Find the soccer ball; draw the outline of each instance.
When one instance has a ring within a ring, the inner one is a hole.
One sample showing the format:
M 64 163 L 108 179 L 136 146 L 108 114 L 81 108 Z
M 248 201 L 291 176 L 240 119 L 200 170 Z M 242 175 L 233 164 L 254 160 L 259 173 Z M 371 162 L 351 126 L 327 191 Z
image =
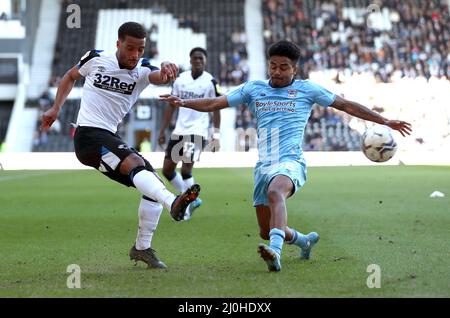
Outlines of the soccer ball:
M 372 161 L 377 162 L 383 162 L 387 161 L 393 157 L 396 152 L 397 148 L 397 144 L 395 141 L 390 128 L 386 126 L 379 125 L 375 125 L 372 127 L 367 129 L 362 136 L 361 145 L 361 149 L 365 156 Z

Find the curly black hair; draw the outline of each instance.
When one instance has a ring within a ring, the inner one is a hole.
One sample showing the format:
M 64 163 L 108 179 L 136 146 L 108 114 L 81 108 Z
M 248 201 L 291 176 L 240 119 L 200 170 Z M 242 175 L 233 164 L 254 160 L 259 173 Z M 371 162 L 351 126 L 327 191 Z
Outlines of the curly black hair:
M 287 57 L 292 61 L 296 63 L 297 63 L 300 57 L 300 49 L 295 43 L 285 40 L 281 40 L 271 45 L 268 50 L 268 54 L 269 58 L 273 56 L 282 56 Z

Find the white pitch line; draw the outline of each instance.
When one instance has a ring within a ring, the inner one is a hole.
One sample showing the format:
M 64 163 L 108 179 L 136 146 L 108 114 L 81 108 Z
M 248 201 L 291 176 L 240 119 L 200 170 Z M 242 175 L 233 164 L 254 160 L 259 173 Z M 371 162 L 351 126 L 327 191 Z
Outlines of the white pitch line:
M 0 182 L 15 180 L 19 180 L 26 179 L 32 177 L 39 177 L 55 174 L 63 173 L 63 171 L 48 171 L 46 172 L 35 172 L 31 174 L 22 174 L 7 176 L 1 176 L 2 173 L 0 173 Z

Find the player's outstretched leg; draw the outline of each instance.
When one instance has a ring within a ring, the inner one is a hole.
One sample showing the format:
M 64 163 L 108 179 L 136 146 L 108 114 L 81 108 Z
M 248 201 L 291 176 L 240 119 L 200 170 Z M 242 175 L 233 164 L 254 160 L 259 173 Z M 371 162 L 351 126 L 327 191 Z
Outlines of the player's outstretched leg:
M 183 193 L 177 196 L 176 196 L 166 189 L 165 185 L 161 180 L 154 172 L 147 171 L 144 167 L 140 166 L 133 169 L 130 173 L 130 178 L 137 189 L 144 195 L 161 203 L 166 209 L 170 211 L 172 218 L 177 221 L 183 220 L 187 207 L 197 198 L 200 191 L 200 187 L 198 184 L 194 184 Z
M 174 220 L 179 221 L 183 220 L 186 210 L 190 204 L 196 200 L 200 192 L 200 185 L 195 184 L 190 187 L 183 193 L 177 196 L 172 204 L 170 212 L 171 215 Z

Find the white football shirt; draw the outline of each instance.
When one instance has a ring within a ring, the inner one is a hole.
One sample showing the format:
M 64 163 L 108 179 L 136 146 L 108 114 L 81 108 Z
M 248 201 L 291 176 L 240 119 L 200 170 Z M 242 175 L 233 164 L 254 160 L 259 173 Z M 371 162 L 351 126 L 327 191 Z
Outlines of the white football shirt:
M 202 75 L 195 79 L 192 76 L 191 71 L 187 71 L 180 74 L 173 84 L 172 93 L 170 93 L 183 99 L 208 98 L 213 98 L 218 96 L 215 80 L 211 74 L 205 71 L 203 71 Z M 201 112 L 188 108 L 180 107 L 179 110 L 175 128 L 172 134 L 179 135 L 200 135 L 206 138 L 208 137 L 209 117 L 209 113 L 205 112 Z
M 151 72 L 159 69 L 151 65 L 147 59 L 141 59 L 133 70 L 123 69 L 119 67 L 118 61 L 115 53 L 93 50 L 88 52 L 83 56 L 78 64 L 78 69 L 80 74 L 85 77 L 85 82 L 83 88 L 80 108 L 77 120 L 77 125 L 102 128 L 115 133 L 119 124 L 123 119 L 137 100 L 140 94 L 150 83 L 148 77 Z

